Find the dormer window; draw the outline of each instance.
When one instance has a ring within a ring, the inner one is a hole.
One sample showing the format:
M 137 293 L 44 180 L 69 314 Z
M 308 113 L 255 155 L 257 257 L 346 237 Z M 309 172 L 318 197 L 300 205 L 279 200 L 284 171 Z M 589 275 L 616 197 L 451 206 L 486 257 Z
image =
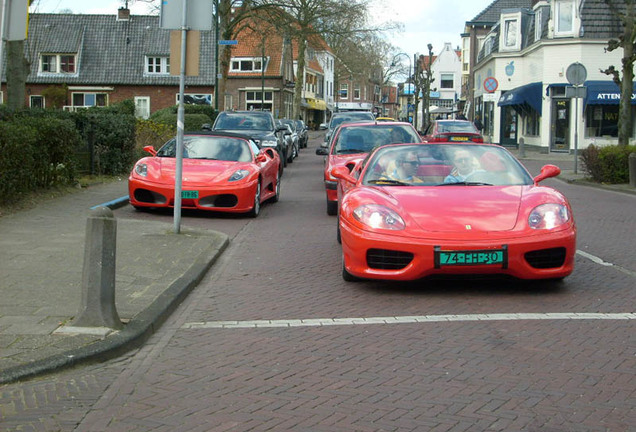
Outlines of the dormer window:
M 40 55 L 40 66 L 39 70 L 41 73 L 70 74 L 76 73 L 76 54 L 59 54 L 45 53 Z
M 575 7 L 574 0 L 555 0 L 554 7 L 554 36 L 572 36 L 574 32 L 574 19 Z
M 502 25 L 501 26 L 502 32 L 500 36 L 500 44 L 499 51 L 518 51 L 521 46 L 521 40 L 520 25 L 521 17 L 519 12 L 515 14 L 502 14 L 501 21 Z
M 232 59 L 230 72 L 259 72 L 263 71 L 263 57 L 258 57 L 256 58 L 248 58 Z
M 146 73 L 150 75 L 170 75 L 170 56 L 146 56 Z

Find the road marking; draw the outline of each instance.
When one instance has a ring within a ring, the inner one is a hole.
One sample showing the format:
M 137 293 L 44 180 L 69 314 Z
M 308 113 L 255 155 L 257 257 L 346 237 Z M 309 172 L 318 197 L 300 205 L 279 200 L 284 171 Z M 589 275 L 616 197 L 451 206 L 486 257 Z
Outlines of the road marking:
M 588 253 L 581 250 L 576 250 L 576 253 L 583 257 L 588 259 L 597 264 L 608 267 L 612 267 L 615 269 L 633 277 L 636 277 L 636 272 L 617 265 L 609 262 L 607 262 L 600 258 Z
M 476 314 L 454 315 L 429 315 L 415 316 L 339 318 L 300 319 L 278 320 L 214 321 L 185 323 L 181 328 L 188 329 L 228 329 L 251 328 L 296 327 L 309 327 L 351 325 L 394 324 L 401 324 L 445 322 L 490 321 L 523 320 L 636 320 L 636 313 L 514 313 L 510 314 Z

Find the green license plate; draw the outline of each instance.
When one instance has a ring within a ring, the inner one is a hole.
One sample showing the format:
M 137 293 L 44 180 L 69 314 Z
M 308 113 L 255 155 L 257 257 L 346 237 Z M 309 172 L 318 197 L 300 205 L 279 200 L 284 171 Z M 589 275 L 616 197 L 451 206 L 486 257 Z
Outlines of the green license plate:
M 198 199 L 199 196 L 198 191 L 192 191 L 182 190 L 182 194 L 181 195 L 182 199 Z
M 485 265 L 500 265 L 504 268 L 507 268 L 507 248 L 498 249 L 476 250 L 465 251 L 457 250 L 443 250 L 439 247 L 435 247 L 435 267 L 440 268 L 446 266 L 462 266 Z

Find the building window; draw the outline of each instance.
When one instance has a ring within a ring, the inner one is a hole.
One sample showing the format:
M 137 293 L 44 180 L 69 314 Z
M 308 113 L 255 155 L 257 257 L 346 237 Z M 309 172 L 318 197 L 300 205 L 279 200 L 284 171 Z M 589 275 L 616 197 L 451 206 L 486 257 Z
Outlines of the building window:
M 586 109 L 586 137 L 618 137 L 618 127 L 619 105 L 588 105 Z M 634 118 L 635 107 L 632 105 L 632 118 Z
M 508 49 L 514 49 L 517 47 L 518 35 L 518 20 L 514 19 L 508 19 L 504 21 L 504 47 Z
M 72 93 L 72 106 L 88 107 L 97 106 L 107 106 L 108 97 L 106 93 Z
M 45 108 L 44 101 L 44 97 L 40 95 L 31 95 L 29 98 L 29 103 L 31 108 Z
M 348 99 L 348 84 L 341 84 L 340 87 L 340 99 Z
M 490 36 L 487 36 L 484 42 L 484 53 L 486 56 L 491 54 L 493 50 L 494 40 L 494 36 L 492 35 L 488 35 Z
M 40 60 L 40 73 L 51 73 L 72 74 L 76 72 L 76 56 L 72 54 L 42 54 Z
M 250 58 L 232 59 L 230 72 L 263 72 L 263 60 L 262 56 L 257 58 Z M 265 59 L 265 66 L 267 63 L 267 59 Z
M 170 60 L 169 56 L 147 56 L 146 59 L 146 72 L 149 74 L 157 74 L 166 75 L 170 74 Z
M 135 113 L 136 117 L 142 118 L 144 119 L 148 119 L 150 115 L 150 97 L 146 96 L 140 96 L 138 97 L 134 97 L 135 109 Z
M 356 84 L 354 87 L 354 94 L 353 96 L 355 100 L 359 100 L 361 97 L 360 87 L 359 84 Z
M 540 116 L 536 110 L 532 109 L 526 112 L 525 119 L 525 135 L 530 136 L 539 136 L 540 130 Z
M 544 9 L 540 8 L 535 11 L 535 41 L 539 41 L 541 39 L 543 23 L 542 17 L 543 15 L 543 10 Z
M 272 111 L 273 105 L 273 91 L 264 91 L 264 98 L 262 97 L 263 93 L 260 91 L 245 91 L 246 99 L 246 110 L 259 110 Z
M 555 36 L 570 36 L 573 34 L 574 26 L 574 4 L 573 0 L 557 0 L 555 3 Z
M 441 74 L 440 84 L 440 88 L 449 89 L 455 88 L 454 87 L 454 75 L 452 74 Z

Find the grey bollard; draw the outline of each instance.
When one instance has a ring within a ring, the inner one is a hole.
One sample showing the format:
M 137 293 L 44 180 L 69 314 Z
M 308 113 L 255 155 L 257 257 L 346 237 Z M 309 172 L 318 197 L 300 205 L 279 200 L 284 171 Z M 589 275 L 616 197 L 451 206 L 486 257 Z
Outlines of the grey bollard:
M 628 157 L 629 179 L 629 183 L 631 187 L 636 187 L 636 153 L 630 153 Z
M 104 327 L 119 329 L 123 327 L 115 306 L 116 240 L 116 221 L 111 209 L 104 207 L 92 209 L 87 221 L 83 269 L 81 286 L 82 294 L 82 301 L 79 313 L 73 320 L 71 325 L 77 327 Z
M 520 137 L 522 138 L 519 138 L 519 156 L 520 158 L 524 158 L 526 156 L 525 153 L 525 141 L 524 137 Z

